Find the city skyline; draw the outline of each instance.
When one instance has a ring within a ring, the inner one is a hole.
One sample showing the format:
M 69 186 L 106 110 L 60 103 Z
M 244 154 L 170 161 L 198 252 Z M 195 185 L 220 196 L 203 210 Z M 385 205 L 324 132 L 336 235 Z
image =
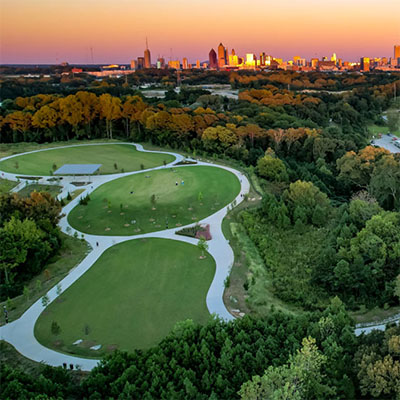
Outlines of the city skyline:
M 397 20 L 400 13 L 400 1 L 384 0 L 380 2 L 354 0 L 349 3 L 343 0 L 319 2 L 315 0 L 295 1 L 283 0 L 278 4 L 267 1 L 255 0 L 250 7 L 242 0 L 212 2 L 208 0 L 186 3 L 179 0 L 156 1 L 150 5 L 137 1 L 117 0 L 111 5 L 104 0 L 80 2 L 76 0 L 54 2 L 47 0 L 33 3 L 27 0 L 3 1 L 1 8 L 1 63 L 53 64 L 65 61 L 72 63 L 128 63 L 133 59 L 143 55 L 143 48 L 147 36 L 153 61 L 162 55 L 167 61 L 186 58 L 191 63 L 208 60 L 208 52 L 222 42 L 230 51 L 233 47 L 238 54 L 265 52 L 279 58 L 290 59 L 297 55 L 309 59 L 314 57 L 321 58 L 335 53 L 343 59 L 356 62 L 362 57 L 390 57 L 393 53 L 393 43 L 400 43 L 400 28 Z

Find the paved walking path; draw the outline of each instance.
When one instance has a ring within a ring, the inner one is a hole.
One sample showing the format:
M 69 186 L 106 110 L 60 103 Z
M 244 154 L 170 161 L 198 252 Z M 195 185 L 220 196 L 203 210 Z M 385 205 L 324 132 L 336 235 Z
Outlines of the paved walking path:
M 34 326 L 44 307 L 39 299 L 18 319 L 0 328 L 0 338 L 10 343 L 23 355 L 33 360 L 55 366 L 59 366 L 65 363 L 78 366 L 83 370 L 91 370 L 98 364 L 98 360 L 76 357 L 50 350 L 39 343 L 34 336 Z M 234 261 L 234 255 L 232 249 L 222 233 L 221 223 L 232 203 L 197 223 L 209 224 L 212 240 L 208 241 L 209 247 L 208 251 L 216 261 L 216 272 L 207 294 L 206 301 L 209 312 L 217 315 L 225 320 L 231 320 L 235 318 L 228 312 L 223 302 L 224 282 L 229 273 Z M 174 233 L 184 227 L 179 227 L 161 231 L 129 236 L 108 236 L 84 234 L 84 238 L 93 249 L 80 264 L 73 269 L 69 273 L 60 283 L 63 292 L 70 286 L 90 268 L 105 250 L 118 243 L 141 238 L 165 238 L 189 243 L 197 245 L 196 239 L 178 235 Z M 72 235 L 76 233 L 81 236 L 82 232 L 76 230 L 69 225 L 67 218 L 70 211 L 78 204 L 80 199 L 100 186 L 105 183 L 121 177 L 170 167 L 184 158 L 181 154 L 156 151 L 160 153 L 170 154 L 176 157 L 176 160 L 164 166 L 157 167 L 142 171 L 105 175 L 90 176 L 91 183 L 81 187 L 85 191 L 63 208 L 64 217 L 60 221 L 60 226 L 63 232 Z M 199 161 L 189 166 L 210 166 L 222 168 L 235 174 L 241 183 L 241 189 L 234 203 L 238 204 L 244 200 L 244 195 L 250 191 L 250 185 L 246 177 L 238 171 L 231 168 Z M 63 189 L 58 198 L 65 198 L 67 193 L 78 188 L 70 183 L 77 178 L 65 176 L 60 182 L 47 182 L 51 177 L 41 177 L 38 183 L 62 185 Z M 51 302 L 58 298 L 56 287 L 53 287 L 47 294 Z M 4 173 L 0 172 L 2 177 L 14 181 L 18 179 L 16 174 Z M 140 144 L 125 143 L 136 146 L 137 150 L 147 152 L 157 152 L 144 150 Z M 85 144 L 89 146 L 104 145 L 102 144 Z M 28 153 L 50 150 L 44 149 L 30 152 Z M 3 158 L 4 159 L 19 156 L 20 154 Z M 173 168 L 185 168 L 184 164 Z M 58 148 L 69 147 L 73 146 L 56 147 Z M 194 223 L 186 226 L 196 225 Z M 19 177 L 24 176 L 18 173 Z

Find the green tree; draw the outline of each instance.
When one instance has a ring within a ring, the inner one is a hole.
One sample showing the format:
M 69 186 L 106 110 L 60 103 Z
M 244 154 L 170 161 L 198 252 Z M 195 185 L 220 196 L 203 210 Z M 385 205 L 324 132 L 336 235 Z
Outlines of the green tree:
M 10 283 L 9 271 L 25 262 L 27 258 L 28 252 L 34 245 L 41 243 L 44 236 L 43 232 L 36 226 L 35 222 L 27 219 L 20 221 L 13 216 L 10 221 L 6 222 L 3 228 L 0 228 L 0 268 L 5 272 L 5 280 L 7 284 Z
M 278 158 L 273 154 L 268 154 L 266 153 L 264 157 L 260 158 L 257 163 L 257 170 L 260 175 L 265 178 L 274 181 L 288 181 L 288 176 L 285 165 L 282 160 Z
M 151 204 L 153 209 L 155 209 L 156 203 L 156 195 L 154 194 L 152 194 L 150 200 Z
M 51 332 L 53 335 L 58 336 L 61 332 L 61 328 L 57 322 L 56 321 L 52 321 L 51 326 Z
M 205 254 L 204 254 L 208 249 L 208 244 L 203 236 L 200 236 L 199 240 L 198 241 L 197 246 L 201 252 L 202 255 L 200 256 L 203 258 L 205 258 Z
M 282 366 L 276 367 L 268 367 L 263 376 L 254 376 L 251 381 L 244 383 L 239 392 L 240 395 L 243 400 L 289 400 L 325 399 L 334 391 L 324 383 L 323 367 L 326 363 L 327 357 L 318 350 L 315 339 L 310 337 L 303 339 L 302 347 L 296 354 L 291 356 L 288 363 Z
M 395 209 L 400 210 L 400 157 L 395 158 L 393 155 L 386 155 L 377 164 L 371 176 L 369 190 L 372 194 L 379 201 L 381 205 L 388 209 Z
M 285 190 L 282 197 L 286 204 L 292 217 L 292 221 L 294 222 L 299 219 L 304 223 L 308 223 L 313 222 L 313 215 L 315 221 L 318 225 L 323 223 L 325 218 L 329 215 L 330 209 L 330 202 L 326 194 L 321 192 L 313 183 L 299 180 L 290 184 L 289 189 Z
M 388 127 L 391 132 L 397 131 L 399 129 L 400 121 L 400 115 L 399 111 L 395 110 L 389 110 L 387 113 L 387 121 Z

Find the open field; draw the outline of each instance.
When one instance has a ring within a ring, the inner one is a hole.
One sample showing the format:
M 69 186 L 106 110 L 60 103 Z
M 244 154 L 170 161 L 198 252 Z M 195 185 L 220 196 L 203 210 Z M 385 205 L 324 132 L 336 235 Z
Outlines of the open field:
M 54 185 L 53 185 L 31 184 L 26 186 L 18 192 L 19 195 L 23 197 L 29 197 L 31 192 L 46 192 L 50 193 L 53 197 L 55 197 L 61 192 L 62 188 L 61 186 L 55 185 Z
M 190 224 L 215 212 L 233 200 L 238 194 L 240 190 L 240 183 L 234 174 L 220 168 L 204 166 L 186 166 L 177 168 L 170 168 L 124 177 L 105 184 L 100 187 L 90 194 L 91 199 L 87 205 L 79 205 L 72 210 L 68 217 L 69 223 L 75 228 L 86 233 L 108 235 L 130 235 L 151 232 L 166 229 L 168 223 L 169 228 Z
M 99 174 L 107 174 L 133 171 L 150 168 L 161 165 L 165 162 L 168 163 L 173 161 L 174 157 L 170 155 L 153 153 L 138 152 L 134 146 L 125 144 L 81 146 L 44 151 L 23 155 L 0 162 L 0 170 L 11 173 L 30 175 L 51 175 L 51 172 L 65 164 L 102 164 Z
M 16 182 L 0 178 L 0 194 L 7 193 L 19 183 L 17 182 Z
M 65 352 L 71 352 L 86 356 L 98 357 L 115 349 L 128 350 L 148 347 L 155 344 L 168 334 L 178 321 L 192 319 L 199 323 L 205 323 L 209 317 L 205 299 L 215 271 L 215 262 L 209 254 L 204 260 L 199 258 L 201 252 L 197 247 L 186 243 L 164 239 L 139 239 L 122 243 L 108 249 L 92 267 L 41 314 L 35 326 L 35 335 L 43 345 Z M 58 336 L 51 334 L 51 321 L 56 321 L 62 330 Z M 102 344 L 101 350 L 90 350 L 89 346 Z M 84 340 L 80 345 L 71 345 L 78 339 Z
M 73 139 L 66 141 L 49 142 L 45 143 L 28 142 L 6 143 L 0 143 L 0 158 L 27 152 L 43 149 L 63 147 L 67 146 L 98 143 L 118 143 L 118 140 L 112 139 L 100 138 L 102 139 L 81 140 Z

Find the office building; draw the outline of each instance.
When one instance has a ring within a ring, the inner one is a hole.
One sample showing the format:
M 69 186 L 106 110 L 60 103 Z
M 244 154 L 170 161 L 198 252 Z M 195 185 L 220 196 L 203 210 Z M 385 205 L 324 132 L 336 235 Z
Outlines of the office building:
M 168 62 L 168 67 L 172 69 L 180 69 L 181 65 L 180 67 L 180 61 L 178 60 L 172 60 Z
M 394 59 L 398 60 L 396 59 L 400 58 L 400 45 L 395 45 L 394 48 Z
M 151 68 L 151 58 L 150 49 L 149 51 L 148 46 L 147 37 L 146 39 L 146 50 L 144 52 L 144 68 Z
M 144 57 L 138 57 L 137 62 L 137 69 L 143 69 L 144 67 L 145 60 Z
M 370 59 L 367 57 L 362 57 L 360 60 L 360 70 L 366 72 L 370 70 Z
M 228 64 L 227 63 L 226 50 L 222 43 L 220 43 L 218 47 L 218 67 L 221 68 Z
M 217 57 L 216 53 L 214 49 L 210 49 L 212 50 L 209 53 L 209 68 L 212 69 L 217 69 L 218 67 Z

